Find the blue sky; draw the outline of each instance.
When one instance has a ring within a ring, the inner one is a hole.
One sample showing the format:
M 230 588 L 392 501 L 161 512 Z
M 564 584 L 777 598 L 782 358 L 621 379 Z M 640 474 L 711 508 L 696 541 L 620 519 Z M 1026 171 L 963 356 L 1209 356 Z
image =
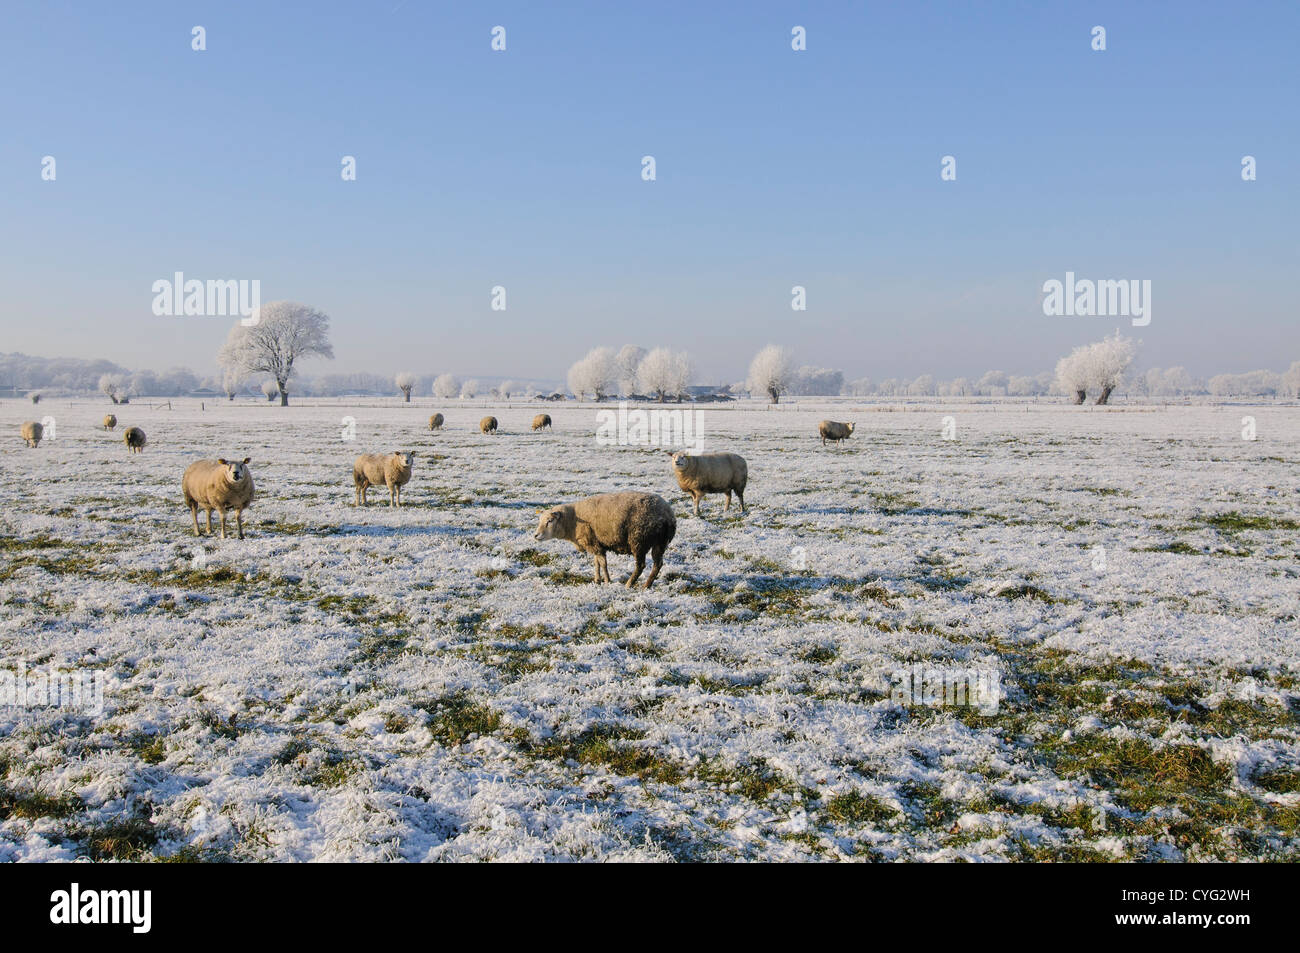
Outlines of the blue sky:
M 0 32 L 0 336 L 0 350 L 113 359 L 133 368 L 185 364 L 207 374 L 230 323 L 221 317 L 154 317 L 151 284 L 180 270 L 192 278 L 260 278 L 264 300 L 299 299 L 331 314 L 337 360 L 306 365 L 306 373 L 372 369 L 556 379 L 593 344 L 667 345 L 693 353 L 701 381 L 740 379 L 753 352 L 770 340 L 790 346 L 800 362 L 843 368 L 848 377 L 976 376 L 993 367 L 1019 374 L 1049 369 L 1064 350 L 1120 327 L 1140 338 L 1143 366 L 1184 364 L 1196 374 L 1285 366 L 1300 357 L 1297 315 L 1300 3 L 1278 3 L 473 3 L 8 2 Z M 1041 284 L 1070 270 L 1082 277 L 1151 279 L 1154 315 L 1145 329 L 1116 318 L 1043 316 Z M 790 310 L 791 286 L 807 287 L 808 311 Z M 940 181 L 941 156 L 957 157 L 957 181 Z M 1241 156 L 1257 157 L 1258 181 L 1241 181 Z M 658 181 L 641 181 L 641 156 L 656 157 Z M 357 181 L 340 179 L 341 156 L 357 157 Z M 507 288 L 508 310 L 490 310 L 492 286 Z M 490 50 L 491 27 L 506 27 L 507 51 Z M 793 25 L 807 28 L 807 51 L 790 50 Z M 1091 50 L 1090 29 L 1106 26 L 1107 51 Z M 207 51 L 191 50 L 192 26 L 206 28 Z M 44 155 L 56 157 L 57 181 L 40 179 Z

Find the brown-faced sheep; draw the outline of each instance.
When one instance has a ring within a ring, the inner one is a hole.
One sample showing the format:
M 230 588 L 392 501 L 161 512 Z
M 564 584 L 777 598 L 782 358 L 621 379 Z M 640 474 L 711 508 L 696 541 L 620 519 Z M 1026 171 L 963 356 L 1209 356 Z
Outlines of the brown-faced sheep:
M 117 424 L 117 420 L 116 416 L 112 414 L 107 414 L 103 420 L 103 429 L 110 431 L 114 429 Z
M 224 459 L 196 461 L 187 467 L 183 474 L 182 487 L 185 502 L 191 511 L 195 535 L 201 535 L 197 515 L 200 509 L 206 510 L 208 536 L 213 534 L 212 513 L 215 508 L 220 514 L 221 538 L 226 539 L 226 510 L 235 510 L 239 538 L 243 540 L 242 513 L 253 501 L 255 490 L 253 478 L 247 465 L 251 459 L 246 457 L 241 461 L 228 461 Z
M 828 420 L 824 420 L 819 423 L 818 429 L 823 445 L 829 440 L 835 442 L 848 439 L 854 431 L 855 423 L 844 423 Z
M 485 434 L 490 433 L 496 433 L 498 426 L 498 420 L 493 416 L 487 416 L 481 419 L 479 426 L 481 432 Z
M 552 418 L 547 414 L 537 414 L 533 419 L 531 429 L 537 431 L 543 428 L 552 428 Z
M 22 423 L 20 427 L 20 435 L 29 448 L 37 448 L 43 436 L 44 430 L 42 423 L 30 421 Z
M 670 453 L 672 469 L 679 486 L 693 497 L 695 514 L 700 515 L 700 503 L 703 496 L 709 493 L 726 493 L 726 501 L 724 511 L 729 510 L 732 492 L 736 494 L 743 514 L 745 508 L 743 496 L 747 481 L 747 464 L 744 458 L 734 453 L 718 453 L 691 455 L 685 452 Z
M 390 506 L 400 506 L 401 487 L 408 483 L 412 475 L 414 451 L 406 452 L 395 452 L 388 454 L 364 454 L 357 457 L 354 463 L 354 482 L 356 494 L 356 503 L 363 506 L 368 505 L 367 492 L 371 486 L 387 486 L 390 491 Z
M 444 422 L 444 415 L 441 413 L 434 413 L 429 419 L 429 428 L 431 431 L 441 429 Z
M 127 429 L 124 433 L 124 442 L 129 452 L 141 453 L 147 442 L 146 436 L 142 429 L 133 426 Z
M 648 553 L 653 559 L 653 568 L 644 583 L 648 590 L 662 568 L 664 551 L 675 535 L 676 521 L 670 505 L 658 495 L 641 492 L 620 492 L 598 495 L 542 511 L 535 538 L 540 541 L 550 539 L 569 540 L 580 550 L 594 556 L 596 582 L 611 581 L 606 559 L 607 551 L 632 555 L 635 560 L 635 569 L 625 584 L 631 589 L 643 571 Z

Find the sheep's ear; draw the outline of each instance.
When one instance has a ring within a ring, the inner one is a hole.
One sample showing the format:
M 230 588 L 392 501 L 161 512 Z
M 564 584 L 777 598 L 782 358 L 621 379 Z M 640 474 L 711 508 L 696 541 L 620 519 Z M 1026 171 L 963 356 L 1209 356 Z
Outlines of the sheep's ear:
M 219 458 L 217 462 L 221 465 L 223 466 L 227 465 L 228 461 L 227 460 L 223 458 Z
M 242 462 L 244 464 L 249 464 L 251 461 L 251 457 L 245 457 Z

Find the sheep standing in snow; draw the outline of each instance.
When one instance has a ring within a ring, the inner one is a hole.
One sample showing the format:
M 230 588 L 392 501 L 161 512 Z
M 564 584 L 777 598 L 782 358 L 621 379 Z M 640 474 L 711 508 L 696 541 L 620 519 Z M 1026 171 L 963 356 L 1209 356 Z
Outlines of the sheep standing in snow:
M 444 415 L 441 413 L 434 413 L 429 419 L 429 428 L 431 431 L 441 429 L 444 422 Z
M 43 436 L 44 429 L 41 423 L 28 421 L 21 424 L 20 429 L 20 435 L 29 448 L 37 448 Z
M 202 535 L 197 518 L 198 510 L 206 510 L 208 535 L 213 535 L 212 514 L 214 509 L 220 513 L 221 538 L 226 539 L 226 510 L 235 510 L 239 538 L 243 539 L 242 512 L 253 500 L 255 491 L 253 479 L 247 465 L 251 459 L 246 457 L 241 461 L 228 461 L 224 459 L 195 461 L 183 473 L 182 488 L 185 501 L 191 512 L 196 537 Z
M 480 424 L 480 431 L 485 434 L 490 433 L 495 433 L 498 427 L 498 420 L 493 416 L 488 416 L 481 419 Z
M 637 565 L 625 585 L 632 588 L 644 569 L 647 553 L 653 557 L 653 567 L 644 585 L 649 588 L 662 568 L 664 551 L 675 535 L 676 521 L 670 505 L 658 495 L 641 492 L 620 492 L 598 495 L 542 511 L 535 538 L 539 540 L 560 539 L 570 541 L 581 551 L 591 554 L 595 562 L 595 582 L 611 581 L 606 559 L 607 551 L 632 555 Z
M 117 419 L 115 415 L 111 414 L 107 414 L 103 420 L 103 429 L 110 431 L 116 427 L 117 423 Z
M 124 434 L 124 441 L 129 452 L 140 453 L 147 443 L 146 436 L 142 429 L 133 426 L 127 429 Z
M 372 486 L 386 485 L 390 491 L 390 506 L 400 506 L 401 487 L 408 483 L 412 474 L 414 452 L 395 452 L 388 454 L 364 454 L 357 457 L 354 463 L 354 481 L 357 505 L 368 506 L 367 491 Z
M 848 439 L 854 431 L 855 423 L 844 423 L 828 420 L 824 420 L 819 423 L 818 431 L 824 446 L 828 440 L 836 442 Z
M 732 493 L 736 494 L 742 513 L 745 509 L 743 495 L 747 481 L 747 463 L 743 457 L 733 453 L 718 453 L 691 455 L 685 452 L 670 453 L 672 469 L 679 486 L 693 497 L 695 514 L 700 515 L 700 501 L 706 493 L 726 493 L 726 501 L 724 511 L 729 510 Z
M 544 413 L 535 415 L 532 422 L 532 430 L 537 431 L 543 428 L 552 428 L 552 421 L 549 415 Z

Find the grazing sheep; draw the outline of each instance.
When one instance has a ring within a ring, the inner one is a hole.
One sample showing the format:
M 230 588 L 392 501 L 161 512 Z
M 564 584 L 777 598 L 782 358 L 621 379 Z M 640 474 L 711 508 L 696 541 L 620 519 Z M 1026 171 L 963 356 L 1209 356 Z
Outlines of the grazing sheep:
M 124 433 L 124 440 L 129 452 L 133 452 L 138 453 L 142 451 L 147 442 L 145 434 L 142 429 L 133 426 L 127 429 Z
M 537 431 L 543 428 L 552 428 L 552 420 L 549 414 L 538 414 L 533 418 L 532 425 L 532 430 Z
M 632 588 L 643 571 L 647 554 L 653 557 L 653 567 L 644 585 L 649 588 L 662 568 L 664 551 L 675 535 L 676 521 L 670 505 L 659 495 L 641 492 L 620 492 L 598 495 L 542 511 L 535 539 L 561 539 L 571 541 L 579 550 L 594 556 L 596 574 L 594 582 L 611 581 L 606 559 L 607 551 L 633 555 L 636 565 L 625 586 Z
M 388 454 L 364 454 L 357 457 L 354 463 L 354 480 L 357 505 L 368 506 L 367 491 L 372 486 L 386 485 L 390 491 L 390 506 L 400 506 L 401 487 L 408 483 L 412 474 L 414 452 L 395 452 Z
M 747 464 L 744 458 L 734 453 L 719 453 L 692 455 L 685 452 L 670 453 L 673 472 L 681 489 L 693 496 L 695 514 L 700 515 L 700 501 L 706 493 L 725 493 L 727 500 L 723 511 L 729 510 L 732 492 L 736 493 L 743 514 L 745 510 L 743 495 L 747 480 Z
M 498 420 L 493 416 L 488 416 L 481 419 L 479 426 L 482 433 L 495 433 L 498 427 Z
M 241 461 L 228 461 L 224 459 L 195 461 L 183 473 L 182 488 L 185 501 L 191 512 L 196 537 L 202 535 L 197 518 L 198 509 L 206 510 L 208 535 L 213 535 L 212 514 L 214 509 L 220 513 L 221 538 L 226 539 L 226 512 L 231 509 L 235 510 L 239 538 L 243 540 L 242 511 L 253 502 L 255 489 L 253 479 L 247 465 L 251 459 L 246 457 Z
M 818 429 L 823 445 L 828 441 L 841 441 L 849 438 L 854 431 L 855 423 L 844 423 L 828 420 L 824 420 L 819 423 Z
M 436 413 L 429 418 L 429 430 L 439 430 L 443 425 L 444 421 L 444 417 L 442 413 Z
M 37 448 L 43 436 L 43 427 L 41 423 L 29 421 L 21 423 L 20 430 L 21 437 L 29 448 Z
M 112 414 L 107 414 L 103 420 L 103 429 L 110 431 L 114 429 L 117 424 L 117 420 L 116 416 Z

